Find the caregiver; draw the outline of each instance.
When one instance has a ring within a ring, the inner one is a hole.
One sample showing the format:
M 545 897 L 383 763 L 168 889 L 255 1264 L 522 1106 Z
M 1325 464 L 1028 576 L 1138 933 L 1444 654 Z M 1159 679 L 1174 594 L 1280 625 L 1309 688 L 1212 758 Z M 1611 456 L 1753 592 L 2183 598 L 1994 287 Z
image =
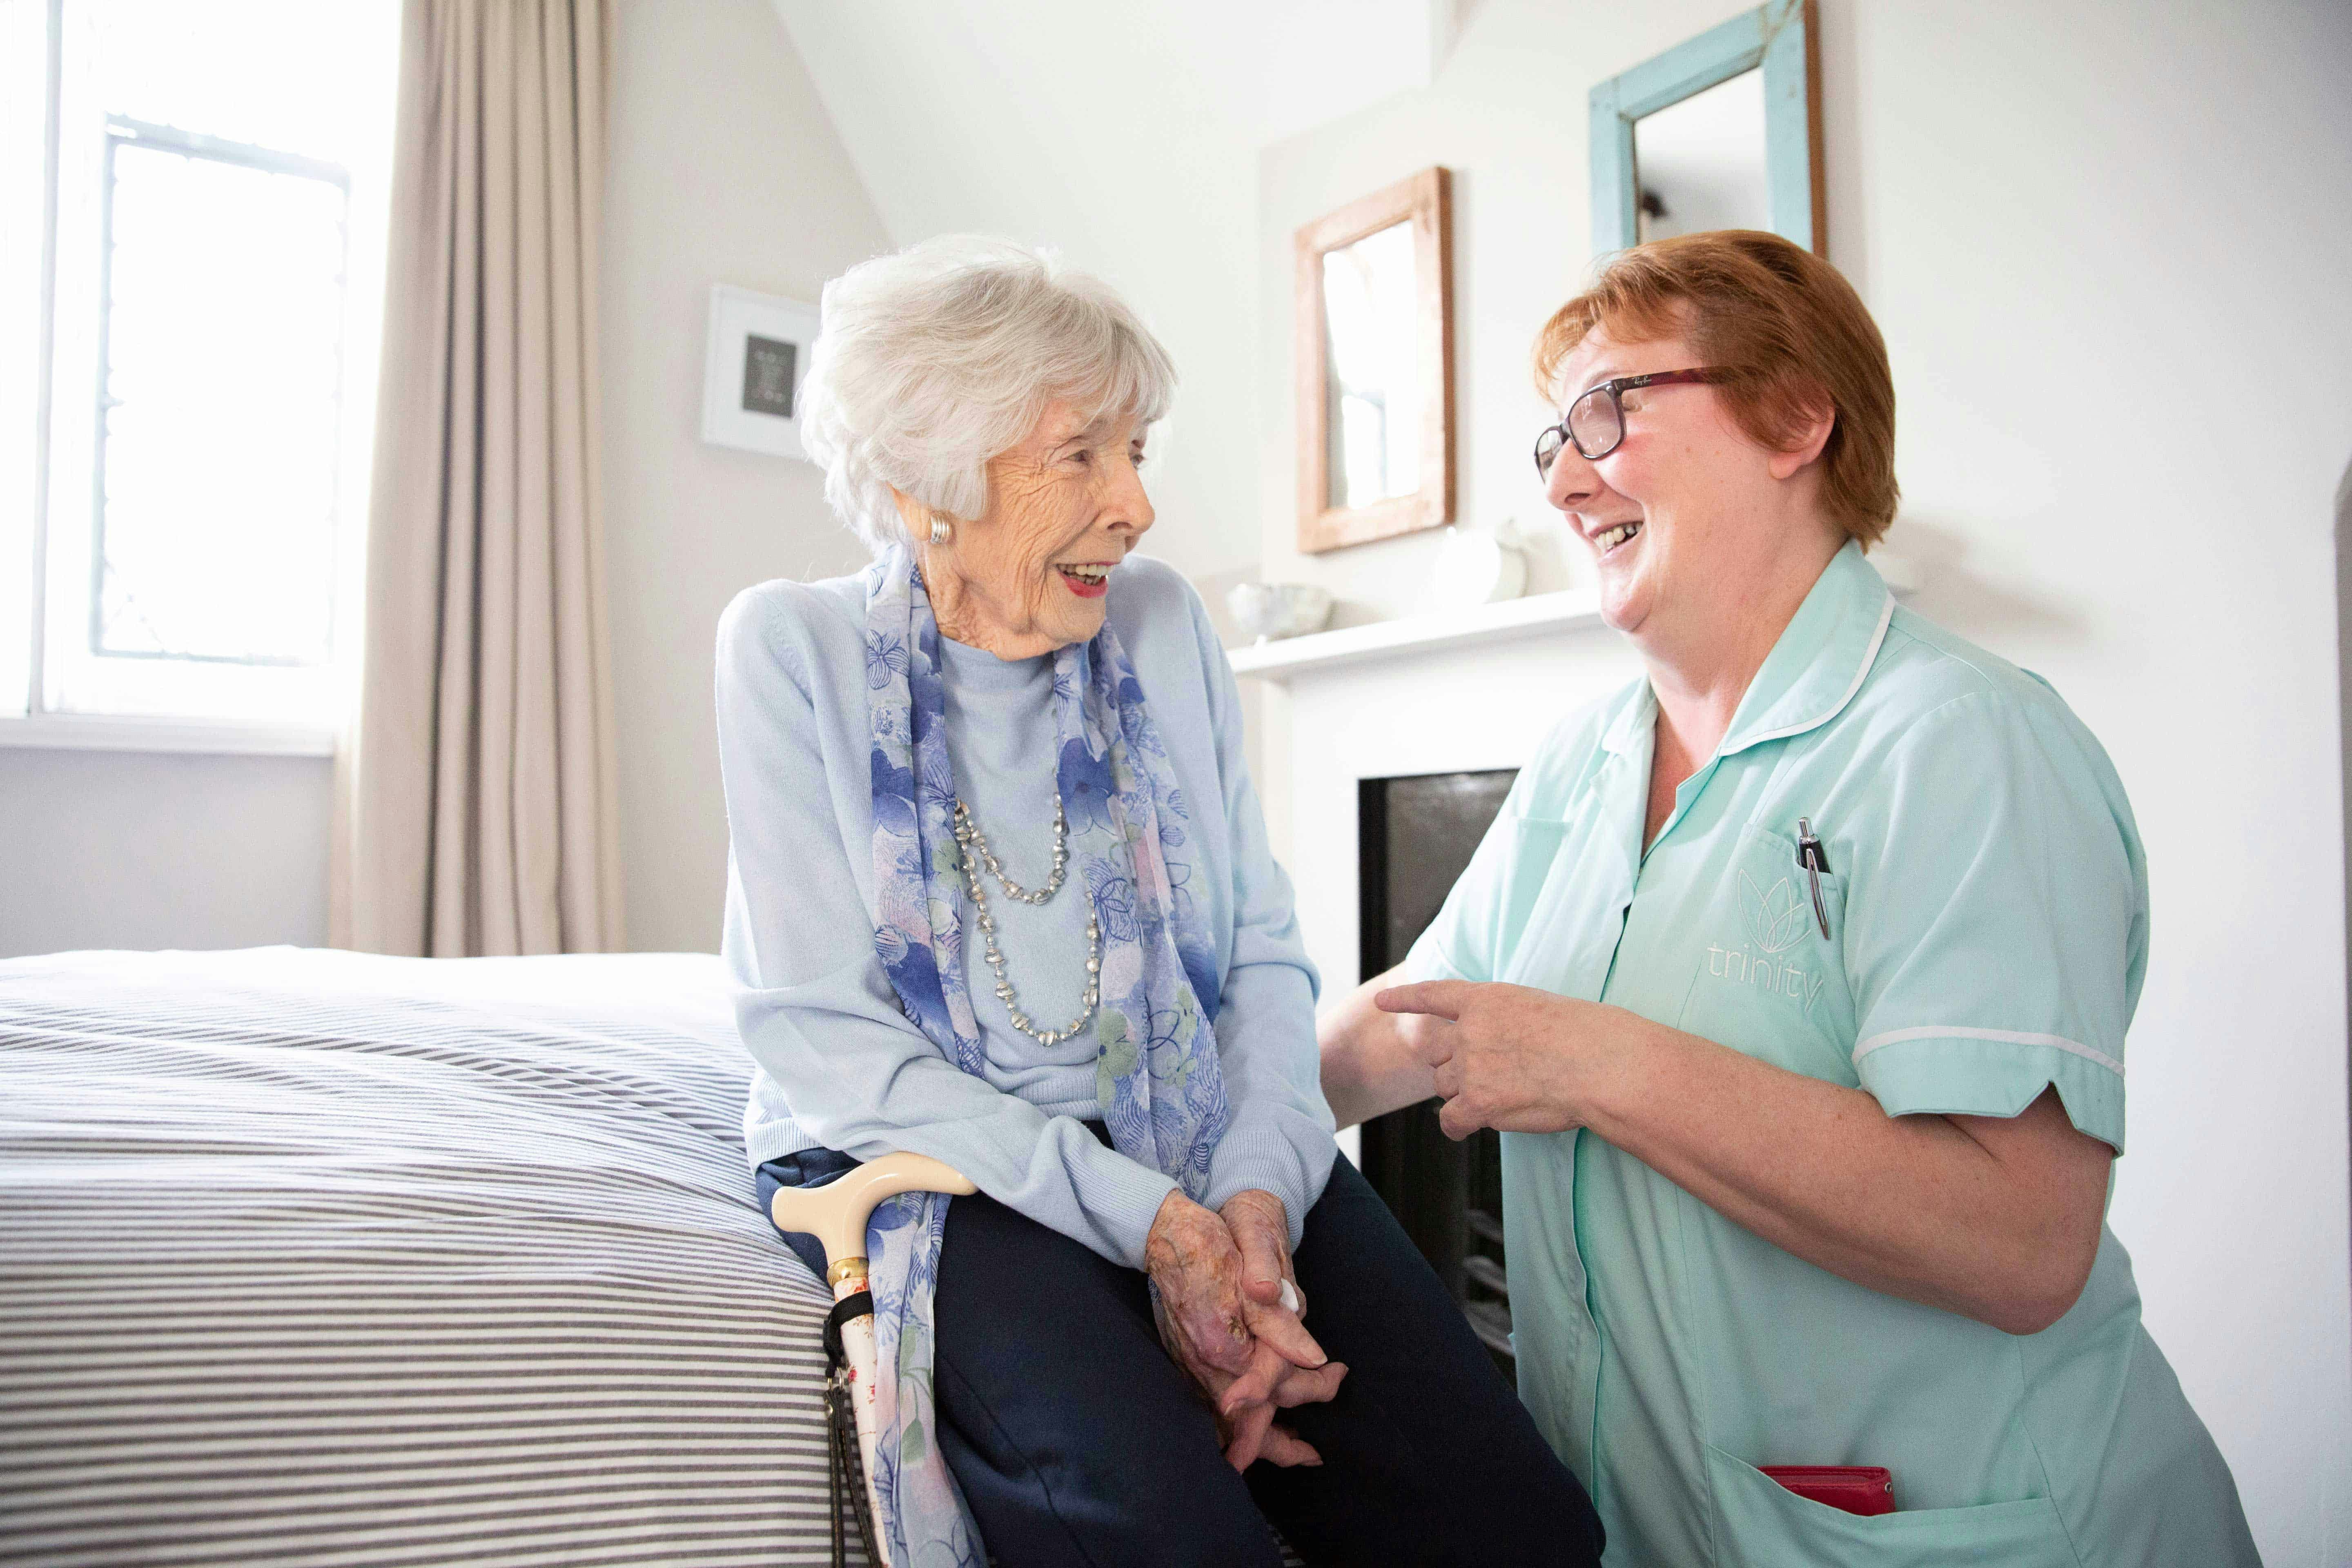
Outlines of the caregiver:
M 865 263 L 828 284 L 801 419 L 831 503 L 876 556 L 857 575 L 747 589 L 721 621 L 717 671 L 719 736 L 731 847 L 723 947 L 754 1072 L 745 1132 L 763 1198 L 896 1150 L 941 1157 L 977 1183 L 979 1196 L 898 1199 L 871 1226 L 882 1432 L 876 1477 L 894 1563 L 1276 1568 L 1273 1521 L 1307 1563 L 1591 1564 L 1599 1546 L 1592 1511 L 1402 1229 L 1336 1148 L 1317 1077 L 1312 972 L 1246 771 L 1234 681 L 1198 596 L 1174 570 L 1132 552 L 1155 519 L 1139 468 L 1175 384 L 1166 352 L 1104 285 L 1003 242 L 946 237 Z M 821 1274 L 814 1237 L 783 1238 Z
M 1549 733 L 1436 920 L 1402 964 L 1337 1005 L 1323 1024 L 1324 1086 L 1343 1125 L 1439 1094 L 1448 1133 L 1501 1128 L 1507 1261 L 1522 1397 L 1600 1507 L 1612 1563 L 2221 1565 L 2255 1562 L 2231 1474 L 2142 1325 L 2130 1263 L 2103 1219 L 2113 1156 L 2123 1149 L 2125 1032 L 2142 985 L 2148 929 L 2144 858 L 2123 788 L 2096 741 L 2046 684 L 1897 605 L 1864 554 L 1895 513 L 1893 386 L 1882 339 L 1853 290 L 1831 266 L 1776 236 L 1735 230 L 1660 241 L 1621 254 L 1540 332 L 1538 384 L 1565 416 L 1535 447 L 1550 500 L 1591 550 L 1603 617 L 1639 651 L 1647 677 Z M 1860 1518 L 1779 1485 L 1761 1466 L 1885 1467 L 1896 1511 Z

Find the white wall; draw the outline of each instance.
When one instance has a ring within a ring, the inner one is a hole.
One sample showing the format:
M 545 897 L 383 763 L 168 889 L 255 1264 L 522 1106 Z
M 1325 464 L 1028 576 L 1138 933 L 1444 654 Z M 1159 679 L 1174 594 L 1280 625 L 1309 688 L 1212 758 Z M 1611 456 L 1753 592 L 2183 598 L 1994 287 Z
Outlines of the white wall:
M 0 958 L 82 948 L 220 948 L 271 943 L 321 944 L 326 941 L 331 763 L 326 758 L 169 754 L 0 747 Z
M 2345 886 L 2333 500 L 2352 453 L 2352 12 L 2335 5 L 1948 5 L 1822 0 L 1831 257 L 1855 280 L 1887 335 L 1898 386 L 1905 510 L 1890 542 L 1918 567 L 1921 611 L 2049 677 L 2106 743 L 2133 797 L 2152 867 L 2154 953 L 2130 1048 L 2131 1128 L 2111 1218 L 2137 1260 L 2148 1322 L 2232 1463 L 2266 1559 L 2275 1566 L 2352 1561 L 2352 1261 L 2347 1260 Z M 1486 0 L 1433 84 L 1267 149 L 1260 177 L 1262 496 L 1267 575 L 1325 582 L 1363 619 L 1409 607 L 1433 535 L 1304 559 L 1292 550 L 1287 310 L 1290 230 L 1331 206 L 1433 162 L 1454 167 L 1463 511 L 1479 521 L 1539 506 L 1527 448 L 1543 416 L 1526 384 L 1528 340 L 1587 266 L 1586 89 L 1738 9 L 1713 0 L 1663 0 L 1646 6 Z M 1572 579 L 1573 561 L 1547 552 L 1533 588 Z
M 776 8 L 805 59 L 896 245 L 949 232 L 983 232 L 1056 247 L 1071 263 L 1101 275 L 1127 294 L 1172 351 L 1186 387 L 1150 479 L 1159 521 L 1147 548 L 1192 574 L 1230 568 L 1255 556 L 1256 528 L 1244 454 L 1257 445 L 1251 401 L 1202 397 L 1202 386 L 1245 387 L 1254 303 L 1245 253 L 1234 240 L 1251 227 L 1248 148 L 1215 114 L 1136 115 L 1125 95 L 1155 72 L 1150 26 L 1103 25 L 1100 7 L 1071 3 L 943 6 L 919 0 L 874 0 L 848 7 L 820 0 L 776 0 Z M 1156 110 L 1174 107 L 1157 84 L 1141 89 Z M 1176 159 L 1151 156 L 1169 143 L 1190 141 Z M 1226 177 L 1161 179 L 1167 168 Z
M 1260 416 L 1252 375 L 1257 302 L 1250 265 L 1255 148 L 1270 127 L 1309 123 L 1426 78 L 1452 8 L 1423 0 L 1355 0 L 1339 29 L 1331 5 L 1306 0 L 1188 0 L 1184 3 L 1107 7 L 1094 0 L 774 0 L 897 245 L 948 232 L 978 231 L 1047 245 L 1121 289 L 1169 346 L 1184 384 L 1150 477 L 1159 521 L 1146 548 L 1200 581 L 1222 582 L 1256 566 L 1258 525 L 1253 476 Z
M 604 461 L 619 754 L 621 832 L 628 942 L 635 950 L 716 950 L 719 937 L 727 837 L 711 700 L 716 619 L 738 589 L 774 576 L 818 578 L 856 569 L 866 556 L 823 504 L 818 470 L 802 461 L 705 445 L 698 433 L 709 288 L 719 281 L 814 302 L 825 279 L 890 244 L 774 12 L 761 0 L 623 0 L 611 127 L 603 279 Z

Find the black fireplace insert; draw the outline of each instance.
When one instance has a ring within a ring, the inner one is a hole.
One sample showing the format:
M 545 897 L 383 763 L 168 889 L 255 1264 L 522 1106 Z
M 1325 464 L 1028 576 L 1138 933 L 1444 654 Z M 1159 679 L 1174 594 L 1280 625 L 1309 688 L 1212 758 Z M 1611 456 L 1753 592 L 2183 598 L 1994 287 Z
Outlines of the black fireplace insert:
M 1514 1374 L 1497 1134 L 1486 1130 L 1457 1144 L 1441 1131 L 1433 1100 L 1367 1121 L 1361 1131 L 1361 1170 L 1459 1302 L 1477 1336 L 1507 1374 Z M 1374 976 L 1398 964 L 1433 920 L 1499 810 L 1516 772 L 1502 770 L 1360 780 L 1360 974 Z

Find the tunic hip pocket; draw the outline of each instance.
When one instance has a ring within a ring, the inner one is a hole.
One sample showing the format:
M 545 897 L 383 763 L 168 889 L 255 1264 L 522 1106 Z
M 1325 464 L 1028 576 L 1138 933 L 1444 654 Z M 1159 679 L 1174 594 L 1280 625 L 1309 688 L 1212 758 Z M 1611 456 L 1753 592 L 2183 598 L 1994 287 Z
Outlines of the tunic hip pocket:
M 2052 1500 L 2041 1498 L 1962 1508 L 1904 1511 L 1900 1508 L 1903 1476 L 1895 1475 L 1897 1511 L 1868 1518 L 1853 1515 L 1791 1493 L 1755 1467 L 1707 1444 L 1705 1456 L 1721 1528 L 1717 1562 L 1730 1568 L 1940 1568 L 1998 1563 L 2008 1568 L 2077 1568 L 2078 1562 Z

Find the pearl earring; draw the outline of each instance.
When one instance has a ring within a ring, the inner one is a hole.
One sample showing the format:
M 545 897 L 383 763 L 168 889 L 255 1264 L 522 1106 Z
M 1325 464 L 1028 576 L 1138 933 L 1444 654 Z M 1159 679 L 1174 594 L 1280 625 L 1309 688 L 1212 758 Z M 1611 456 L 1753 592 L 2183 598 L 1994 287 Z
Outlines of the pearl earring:
M 950 541 L 952 528 L 945 515 L 935 511 L 931 514 L 929 542 L 933 546 L 944 546 Z

